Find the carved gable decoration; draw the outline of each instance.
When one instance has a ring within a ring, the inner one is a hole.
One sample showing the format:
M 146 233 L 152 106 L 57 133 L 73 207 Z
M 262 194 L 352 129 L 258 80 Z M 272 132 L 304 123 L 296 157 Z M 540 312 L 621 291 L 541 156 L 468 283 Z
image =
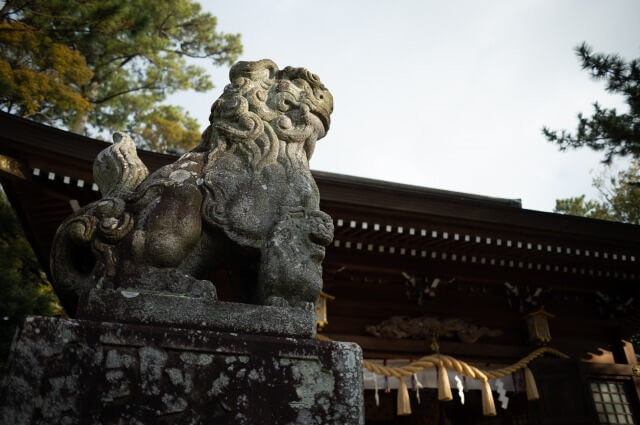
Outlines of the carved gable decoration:
M 412 318 L 405 316 L 394 316 L 376 325 L 366 326 L 366 332 L 379 338 L 398 339 L 431 339 L 434 337 L 456 338 L 465 343 L 474 343 L 483 337 L 496 337 L 502 335 L 501 330 L 478 326 L 460 319 L 441 319 L 433 317 L 422 317 Z

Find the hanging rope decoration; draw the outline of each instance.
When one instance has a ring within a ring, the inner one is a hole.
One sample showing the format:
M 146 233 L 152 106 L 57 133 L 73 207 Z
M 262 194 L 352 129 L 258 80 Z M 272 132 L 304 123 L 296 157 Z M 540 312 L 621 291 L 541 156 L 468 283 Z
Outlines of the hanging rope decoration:
M 539 400 L 539 395 L 533 374 L 528 367 L 529 363 L 544 354 L 551 354 L 561 358 L 569 358 L 566 354 L 549 347 L 540 347 L 510 366 L 492 370 L 482 370 L 465 362 L 446 355 L 436 354 L 425 356 L 404 366 L 392 367 L 379 364 L 363 359 L 363 367 L 373 373 L 387 377 L 396 377 L 399 381 L 397 411 L 398 415 L 411 415 L 408 390 L 403 378 L 433 367 L 438 367 L 438 400 L 443 401 L 453 400 L 446 368 L 454 370 L 463 376 L 482 381 L 482 398 L 483 416 L 496 416 L 496 410 L 490 385 L 488 380 L 500 378 L 512 374 L 520 369 L 524 369 L 526 391 L 528 400 Z M 323 341 L 332 341 L 331 339 L 319 333 L 316 338 Z

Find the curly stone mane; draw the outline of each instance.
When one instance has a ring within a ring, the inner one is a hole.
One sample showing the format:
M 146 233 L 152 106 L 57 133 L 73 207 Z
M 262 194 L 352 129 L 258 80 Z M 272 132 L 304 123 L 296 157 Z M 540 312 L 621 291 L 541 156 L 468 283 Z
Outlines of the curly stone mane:
M 318 193 L 309 171 L 308 161 L 312 156 L 317 140 L 325 135 L 329 128 L 333 102 L 331 95 L 317 76 L 304 68 L 287 67 L 280 71 L 272 60 L 262 60 L 255 62 L 239 62 L 230 69 L 230 84 L 226 86 L 222 95 L 213 105 L 209 119 L 211 125 L 205 130 L 201 143 L 193 152 L 206 152 L 207 158 L 203 173 L 207 194 L 203 207 L 203 217 L 213 225 L 224 227 L 231 238 L 241 243 L 255 246 L 257 240 L 234 232 L 233 226 L 226 223 L 227 211 L 220 215 L 220 199 L 229 199 L 229 194 L 221 191 L 219 173 L 219 161 L 229 154 L 242 161 L 242 166 L 236 168 L 235 178 L 240 179 L 249 171 L 252 176 L 259 175 L 267 168 L 279 168 L 290 175 L 296 174 L 305 175 L 311 186 L 311 190 Z M 273 171 L 264 174 L 272 174 L 277 171 Z
M 238 148 L 244 152 L 253 165 L 257 166 L 260 160 L 275 160 L 279 146 L 275 141 L 279 138 L 287 142 L 302 143 L 309 137 L 309 130 L 293 126 L 287 112 L 297 107 L 307 106 L 311 110 L 316 111 L 323 124 L 325 132 L 328 131 L 333 104 L 331 95 L 317 76 L 304 68 L 285 67 L 282 71 L 269 59 L 253 62 L 239 62 L 230 69 L 230 84 L 226 86 L 223 95 L 213 104 L 209 120 L 211 124 L 204 132 L 202 142 L 194 151 L 212 151 Z M 298 88 L 294 91 L 290 90 L 289 81 Z M 309 151 L 308 158 L 313 154 Z

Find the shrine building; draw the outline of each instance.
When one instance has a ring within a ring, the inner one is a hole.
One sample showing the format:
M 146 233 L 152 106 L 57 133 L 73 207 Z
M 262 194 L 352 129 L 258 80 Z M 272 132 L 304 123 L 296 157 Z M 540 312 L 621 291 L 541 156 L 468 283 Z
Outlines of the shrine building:
M 324 172 L 313 172 L 321 197 L 321 209 L 334 217 L 335 239 L 325 252 L 323 297 L 318 304 L 318 338 L 354 342 L 361 346 L 364 354 L 365 413 L 367 425 L 414 424 L 532 424 L 640 424 L 640 369 L 631 339 L 640 329 L 640 226 L 523 209 L 520 201 L 406 185 Z M 50 127 L 0 112 L 0 181 L 44 270 L 48 273 L 51 245 L 58 225 L 77 208 L 101 198 L 92 177 L 92 161 L 108 143 Z M 139 156 L 151 172 L 177 159 L 176 155 L 139 151 Z M 233 300 L 225 271 L 215 271 L 208 278 L 217 286 L 220 299 Z

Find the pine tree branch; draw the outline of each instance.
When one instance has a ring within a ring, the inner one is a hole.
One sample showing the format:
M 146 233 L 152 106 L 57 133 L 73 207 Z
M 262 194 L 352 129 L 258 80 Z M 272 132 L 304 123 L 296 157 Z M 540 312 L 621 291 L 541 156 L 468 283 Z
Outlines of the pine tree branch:
M 125 66 L 125 65 L 136 57 L 140 55 L 138 54 L 134 54 L 136 55 L 130 55 L 128 56 L 123 58 L 124 60 L 119 64 L 119 68 L 121 68 Z
M 137 91 L 146 90 L 160 89 L 162 86 L 155 86 L 156 80 L 153 83 L 125 90 L 111 94 L 100 99 L 94 100 L 89 101 L 95 104 L 100 104 L 108 101 L 116 97 L 127 94 L 132 93 Z
M 188 53 L 182 50 L 168 49 L 163 49 L 162 51 L 169 53 L 175 53 L 179 55 L 188 57 L 192 58 L 203 59 L 211 57 L 221 53 L 218 52 L 214 54 L 205 54 L 201 55 L 190 53 Z
M 9 12 L 15 3 L 17 1 L 13 0 L 6 0 L 4 5 L 0 11 L 0 22 L 4 22 L 6 18 L 4 17 L 8 16 Z
M 169 13 L 158 27 L 158 33 L 168 38 L 168 37 L 164 28 L 164 26 L 171 17 L 175 15 L 173 13 Z

